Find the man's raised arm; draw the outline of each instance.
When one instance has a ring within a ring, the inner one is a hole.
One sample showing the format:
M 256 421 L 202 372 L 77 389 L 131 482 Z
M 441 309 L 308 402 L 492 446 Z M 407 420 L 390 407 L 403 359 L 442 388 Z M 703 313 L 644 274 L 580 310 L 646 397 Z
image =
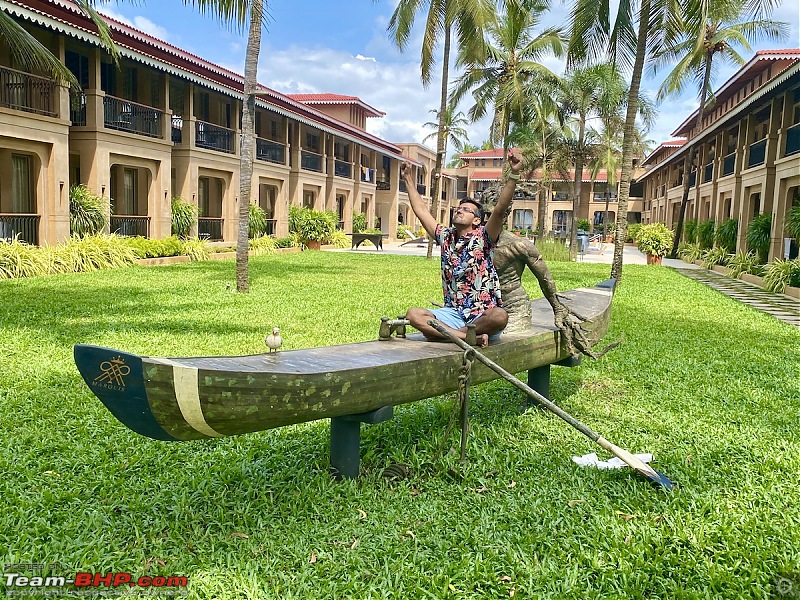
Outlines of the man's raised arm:
M 510 169 L 509 177 L 502 189 L 492 213 L 485 226 L 487 234 L 491 240 L 496 241 L 502 231 L 505 215 L 512 201 L 522 164 L 522 158 L 516 154 L 513 150 L 509 150 L 507 158 Z
M 406 184 L 407 193 L 413 211 L 430 237 L 433 238 L 435 234 L 437 223 L 436 219 L 432 216 L 426 204 L 418 192 L 415 183 L 412 178 L 412 168 L 410 163 L 405 162 L 401 165 L 400 172 L 400 177 Z

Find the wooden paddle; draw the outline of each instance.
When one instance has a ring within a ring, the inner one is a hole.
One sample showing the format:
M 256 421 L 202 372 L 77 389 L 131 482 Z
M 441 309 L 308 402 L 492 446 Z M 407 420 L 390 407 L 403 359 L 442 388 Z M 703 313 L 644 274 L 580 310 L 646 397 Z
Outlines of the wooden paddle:
M 464 349 L 473 351 L 475 358 L 536 400 L 548 410 L 552 412 L 596 443 L 622 460 L 629 466 L 652 482 L 669 490 L 674 489 L 674 484 L 669 478 L 653 469 L 634 455 L 610 442 L 573 417 L 548 399 L 534 390 L 496 363 L 486 357 L 480 352 L 449 332 L 437 320 L 429 320 L 428 324 L 433 327 L 444 336 Z

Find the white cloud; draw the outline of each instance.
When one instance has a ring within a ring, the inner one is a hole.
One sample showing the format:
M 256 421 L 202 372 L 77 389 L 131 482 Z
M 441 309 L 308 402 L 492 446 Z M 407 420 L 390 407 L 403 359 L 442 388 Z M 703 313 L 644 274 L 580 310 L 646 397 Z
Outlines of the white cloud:
M 374 57 L 370 57 L 364 56 L 360 54 L 356 54 L 355 58 L 358 60 L 366 61 L 377 62 L 375 58 Z
M 140 16 L 135 16 L 131 18 L 126 17 L 120 13 L 106 6 L 97 9 L 103 14 L 127 25 L 133 27 L 158 39 L 164 41 L 169 41 L 169 34 L 167 29 L 158 25 L 146 17 Z

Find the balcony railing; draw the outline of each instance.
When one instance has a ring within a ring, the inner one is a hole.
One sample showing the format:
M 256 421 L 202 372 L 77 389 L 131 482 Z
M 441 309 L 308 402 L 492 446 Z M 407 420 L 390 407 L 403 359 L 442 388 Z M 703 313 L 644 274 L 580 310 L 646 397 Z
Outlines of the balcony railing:
M 726 155 L 723 160 L 722 175 L 724 177 L 733 174 L 735 169 L 736 152 Z
M 197 120 L 195 127 L 196 131 L 195 146 L 201 148 L 219 151 L 231 154 L 235 154 L 234 143 L 234 130 L 203 121 Z
M 86 126 L 87 121 L 86 118 L 86 95 L 82 92 L 70 93 L 70 119 L 72 126 Z
M 38 229 L 40 216 L 35 214 L 7 213 L 0 213 L 0 242 L 6 241 L 11 242 L 16 236 L 21 241 L 33 245 L 38 245 Z
M 171 139 L 174 144 L 182 144 L 182 136 L 183 116 L 173 116 L 171 120 Z
M 57 116 L 55 109 L 56 86 L 52 79 L 37 76 L 0 66 L 0 106 L 5 106 L 17 110 L 49 116 Z
M 285 145 L 281 143 L 256 137 L 256 159 L 277 164 L 285 164 Z
M 347 162 L 336 159 L 334 165 L 334 172 L 335 176 L 339 177 L 348 178 L 352 178 L 352 164 Z
M 198 217 L 198 237 L 207 239 L 211 241 L 221 241 L 223 238 L 222 230 L 223 232 L 224 219 L 213 217 Z
M 748 157 L 748 168 L 760 165 L 764 163 L 765 159 L 766 143 L 766 138 L 750 145 Z
M 407 187 L 405 181 L 401 180 L 399 182 L 399 191 L 403 193 L 407 193 Z
M 427 191 L 427 187 L 423 184 L 417 184 L 416 186 L 417 192 L 421 195 L 426 195 Z
M 713 163 L 710 163 L 704 166 L 703 183 L 705 183 L 711 181 L 713 177 Z
M 786 139 L 784 156 L 788 156 L 795 153 L 800 152 L 800 124 L 796 124 L 786 130 Z
M 318 172 L 322 172 L 322 167 L 323 163 L 321 155 L 313 152 L 302 150 L 301 153 L 301 169 Z
M 122 236 L 134 236 L 149 237 L 150 223 L 150 216 L 120 215 L 111 215 L 110 224 L 110 229 L 112 233 Z
M 275 219 L 267 219 L 266 222 L 266 232 L 265 230 L 266 235 L 275 235 L 276 230 L 277 220 Z
M 390 184 L 388 181 L 384 180 L 378 180 L 376 183 L 376 190 L 381 191 L 386 191 L 390 190 Z
M 130 132 L 136 134 L 154 138 L 161 138 L 163 134 L 163 111 L 127 100 L 106 95 L 103 99 L 104 107 L 104 124 L 106 128 Z

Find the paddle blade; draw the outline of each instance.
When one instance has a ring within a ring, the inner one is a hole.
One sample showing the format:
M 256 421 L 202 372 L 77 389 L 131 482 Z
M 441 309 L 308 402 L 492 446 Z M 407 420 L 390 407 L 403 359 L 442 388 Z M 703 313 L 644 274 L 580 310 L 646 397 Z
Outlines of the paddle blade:
M 619 447 L 600 436 L 596 441 L 599 445 L 619 458 L 632 468 L 655 484 L 664 488 L 668 491 L 674 490 L 674 484 L 669 478 L 654 469 L 631 453 Z

